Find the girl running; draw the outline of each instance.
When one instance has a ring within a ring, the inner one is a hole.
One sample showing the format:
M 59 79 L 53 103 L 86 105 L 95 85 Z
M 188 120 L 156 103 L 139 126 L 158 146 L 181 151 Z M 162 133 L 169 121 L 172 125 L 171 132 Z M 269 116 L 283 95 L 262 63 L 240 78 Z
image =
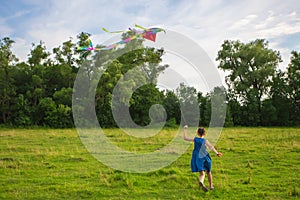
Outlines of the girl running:
M 183 136 L 183 140 L 194 142 L 194 149 L 192 155 L 191 164 L 191 168 L 192 172 L 198 172 L 200 173 L 199 182 L 199 187 L 201 187 L 204 192 L 208 192 L 208 188 L 204 185 L 205 172 L 207 173 L 209 184 L 210 190 L 213 190 L 214 188 L 212 180 L 212 172 L 211 174 L 212 161 L 210 156 L 206 149 L 206 146 L 214 152 L 218 157 L 222 157 L 222 153 L 217 151 L 214 147 L 214 146 L 209 143 L 209 141 L 204 138 L 205 134 L 206 133 L 204 128 L 202 127 L 198 128 L 197 133 L 198 137 L 192 138 L 187 138 L 186 134 L 188 127 L 186 124 L 184 127 Z

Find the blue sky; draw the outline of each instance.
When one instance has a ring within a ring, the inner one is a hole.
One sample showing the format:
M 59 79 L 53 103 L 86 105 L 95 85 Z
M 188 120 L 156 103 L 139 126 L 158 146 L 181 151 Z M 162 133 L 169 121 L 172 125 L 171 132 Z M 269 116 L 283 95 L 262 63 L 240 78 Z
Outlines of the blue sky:
M 259 38 L 264 38 L 269 41 L 270 48 L 280 50 L 284 62 L 280 65 L 283 69 L 289 61 L 291 50 L 300 50 L 300 5 L 298 0 L 245 0 L 241 1 L 229 0 L 185 0 L 181 1 L 161 0 L 124 1 L 120 0 L 99 1 L 93 0 L 42 0 L 2 0 L 0 10 L 0 38 L 8 36 L 16 42 L 13 47 L 13 52 L 22 60 L 26 59 L 32 43 L 37 43 L 41 40 L 45 42 L 48 52 L 60 45 L 71 37 L 76 38 L 77 34 L 83 31 L 91 33 L 93 37 L 94 43 L 100 43 L 108 39 L 110 35 L 102 31 L 101 26 L 111 30 L 124 30 L 136 23 L 148 27 L 157 26 L 179 32 L 189 37 L 202 46 L 214 62 L 218 50 L 225 39 L 238 40 L 245 42 Z

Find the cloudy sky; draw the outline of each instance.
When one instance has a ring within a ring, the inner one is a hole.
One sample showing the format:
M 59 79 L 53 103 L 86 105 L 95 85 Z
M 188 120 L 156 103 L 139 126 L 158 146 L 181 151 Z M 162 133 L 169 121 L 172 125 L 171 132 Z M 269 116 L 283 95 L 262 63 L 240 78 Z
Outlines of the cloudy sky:
M 238 40 L 246 42 L 260 38 L 268 39 L 270 48 L 279 50 L 284 61 L 280 66 L 283 70 L 289 61 L 291 50 L 300 51 L 300 4 L 298 0 L 184 0 L 137 0 L 133 1 L 115 0 L 45 0 L 2 0 L 0 6 L 0 38 L 8 36 L 16 42 L 13 47 L 14 53 L 22 60 L 26 59 L 32 43 L 37 43 L 41 40 L 45 42 L 48 52 L 60 45 L 71 37 L 76 38 L 77 34 L 83 31 L 91 33 L 95 42 L 100 43 L 108 39 L 110 35 L 102 31 L 101 26 L 111 30 L 124 30 L 136 23 L 146 27 L 160 27 L 172 30 L 185 35 L 200 45 L 214 62 L 221 45 L 225 39 Z

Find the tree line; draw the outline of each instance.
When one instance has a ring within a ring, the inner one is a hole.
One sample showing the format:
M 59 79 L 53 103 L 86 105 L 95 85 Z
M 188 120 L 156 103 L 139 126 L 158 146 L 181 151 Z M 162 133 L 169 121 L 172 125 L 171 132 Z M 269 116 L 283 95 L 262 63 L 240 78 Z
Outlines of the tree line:
M 30 126 L 42 126 L 58 128 L 74 127 L 72 112 L 72 103 L 73 85 L 79 70 L 79 66 L 83 68 L 84 74 L 87 79 L 99 71 L 103 74 L 96 84 L 95 100 L 95 108 L 88 108 L 95 110 L 99 122 L 102 127 L 117 127 L 113 114 L 112 109 L 122 109 L 122 105 L 129 107 L 130 116 L 135 123 L 142 126 L 148 125 L 153 117 L 149 116 L 149 110 L 153 104 L 161 104 L 165 109 L 165 113 L 160 113 L 160 109 L 155 110 L 157 120 L 166 120 L 166 126 L 178 126 L 182 120 L 181 105 L 193 105 L 199 107 L 199 114 L 192 109 L 186 114 L 189 119 L 196 119 L 197 113 L 200 117 L 198 124 L 202 126 L 209 126 L 212 110 L 212 97 L 222 92 L 226 93 L 226 111 L 225 126 L 300 126 L 300 53 L 295 51 L 291 52 L 291 59 L 285 71 L 278 70 L 278 66 L 281 61 L 280 52 L 270 49 L 266 40 L 260 39 L 247 43 L 225 40 L 219 51 L 216 59 L 219 63 L 218 68 L 225 71 L 227 75 L 225 79 L 227 86 L 227 90 L 220 86 L 206 94 L 182 83 L 176 90 L 161 90 L 156 86 L 158 75 L 170 66 L 161 64 L 165 49 L 156 49 L 143 46 L 143 39 L 138 39 L 126 44 L 123 48 L 104 51 L 100 51 L 95 54 L 91 52 L 82 53 L 76 50 L 77 46 L 87 46 L 88 33 L 80 33 L 75 41 L 71 38 L 49 52 L 43 42 L 33 44 L 26 61 L 20 62 L 12 51 L 13 40 L 6 36 L 0 40 L 0 124 L 7 126 L 25 127 Z M 121 97 L 113 108 L 112 95 L 117 83 L 121 78 L 123 84 L 119 84 L 118 93 Z M 128 32 L 121 36 L 125 38 L 134 32 Z M 141 87 L 133 89 L 138 83 L 143 83 Z M 134 69 L 139 69 L 132 74 L 128 73 Z M 135 76 L 139 73 L 143 73 L 143 76 Z M 105 62 L 100 58 L 107 58 Z

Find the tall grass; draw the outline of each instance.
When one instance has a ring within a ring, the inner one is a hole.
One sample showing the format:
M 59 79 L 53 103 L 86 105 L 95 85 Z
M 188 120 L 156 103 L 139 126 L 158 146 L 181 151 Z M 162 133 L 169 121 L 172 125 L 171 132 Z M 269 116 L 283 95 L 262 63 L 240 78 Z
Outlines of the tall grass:
M 0 199 L 197 199 L 201 198 L 208 199 L 297 199 L 300 195 L 300 178 L 299 174 L 300 164 L 300 128 L 225 128 L 215 147 L 223 153 L 222 159 L 212 155 L 213 163 L 213 173 L 215 190 L 205 193 L 199 190 L 197 183 L 198 173 L 190 173 L 190 161 L 192 149 L 192 145 L 185 154 L 169 166 L 157 171 L 143 174 L 134 174 L 126 173 L 112 169 L 95 160 L 82 144 L 75 129 L 2 129 L 0 131 Z M 106 129 L 106 134 L 113 143 L 126 150 L 138 152 L 150 152 L 162 147 L 170 141 L 177 130 L 173 129 L 165 129 L 155 137 L 142 139 L 128 136 L 117 129 Z

